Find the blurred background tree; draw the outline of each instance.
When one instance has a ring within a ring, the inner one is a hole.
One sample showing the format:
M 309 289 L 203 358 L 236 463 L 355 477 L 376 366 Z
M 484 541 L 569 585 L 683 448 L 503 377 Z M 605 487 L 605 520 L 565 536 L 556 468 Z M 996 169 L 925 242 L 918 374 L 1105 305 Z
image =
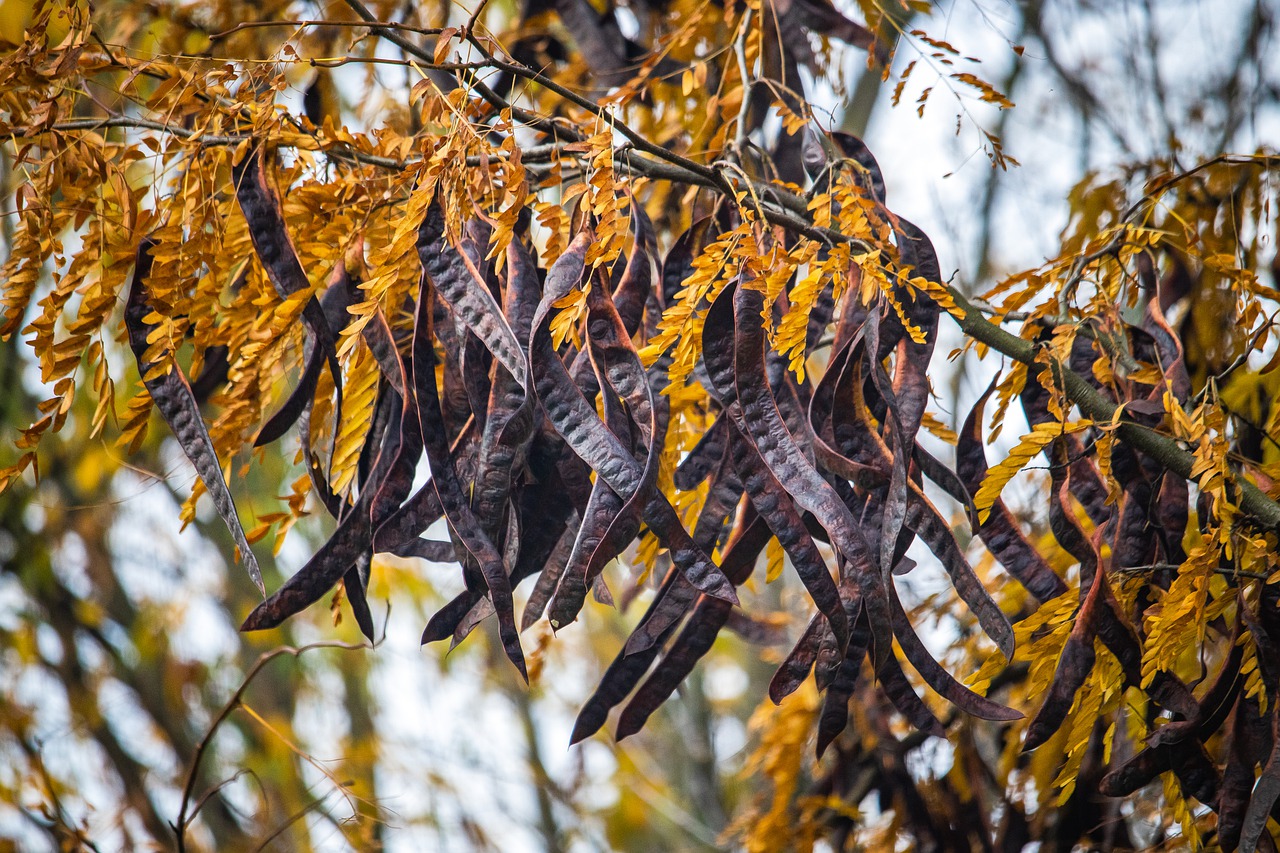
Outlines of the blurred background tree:
M 141 849 L 185 844 L 188 849 L 674 849 L 809 849 L 816 841 L 886 850 L 902 832 L 922 847 L 1016 849 L 1038 838 L 1060 850 L 1087 836 L 1102 848 L 1180 846 L 1187 822 L 1149 797 L 1070 809 L 991 798 L 989 774 L 1005 745 L 953 714 L 948 747 L 904 729 L 874 693 L 858 693 L 851 727 L 822 762 L 811 758 L 819 697 L 807 686 L 780 707 L 762 701 L 773 669 L 809 614 L 802 587 L 791 575 L 748 591 L 757 622 L 720 638 L 709 656 L 640 734 L 618 745 L 601 736 L 565 751 L 574 715 L 627 635 L 636 614 L 598 606 L 552 642 L 545 621 L 526 632 L 531 687 L 515 682 L 494 634 L 445 652 L 417 644 L 420 626 L 457 588 L 452 567 L 379 556 L 369 601 L 382 605 L 378 646 L 366 649 L 335 598 L 331 613 L 309 611 L 269 634 L 238 634 L 235 627 L 257 600 L 228 556 L 232 539 L 204 505 L 178 530 L 194 477 L 179 448 L 155 428 L 131 455 L 94 429 L 100 415 L 81 398 L 63 428 L 40 443 L 38 484 L 27 471 L 0 494 L 0 837 L 18 849 Z M 1265 1 L 973 2 L 896 4 L 891 0 L 846 10 L 898 47 L 889 74 L 840 42 L 814 39 L 823 73 L 806 80 L 810 101 L 830 125 L 864 136 L 879 156 L 896 205 L 931 233 L 958 288 L 973 295 L 1058 253 L 1069 222 L 1098 215 L 1099 186 L 1123 195 L 1160 171 L 1180 171 L 1224 153 L 1249 153 L 1280 138 L 1275 7 Z M 356 20 L 343 2 L 116 2 L 94 4 L 94 37 L 107 54 L 281 62 L 285 37 L 314 55 L 396 58 L 384 42 L 340 29 L 232 29 L 246 21 Z M 322 124 L 417 130 L 408 97 L 421 69 L 388 61 L 326 71 L 284 62 L 278 101 Z M 494 33 L 533 31 L 522 41 L 531 64 L 566 62 L 554 53 L 592 34 L 575 16 L 594 16 L 640 39 L 650 8 L 637 4 L 540 3 L 524 9 L 493 0 L 481 18 Z M 0 343 L 0 420 L 6 436 L 19 436 L 46 390 L 21 335 Z M 298 474 L 289 450 L 268 448 L 237 472 L 242 513 L 263 522 Z M 933 382 L 955 430 L 992 371 L 966 355 Z M 261 563 L 272 590 L 323 541 L 324 524 L 309 517 Z M 421 28 L 464 25 L 476 10 L 455 5 L 369 3 L 380 20 Z M 25 175 L 10 143 L 0 147 L 3 244 L 8 257 Z M 943 65 L 969 54 L 1016 109 L 1000 111 L 942 73 Z M 9 0 L 0 5 L 0 36 L 16 49 L 45 5 Z M 1208 345 L 1188 358 L 1202 386 L 1240 354 Z M 923 583 L 915 598 L 922 614 L 956 609 Z M 84 91 L 77 115 L 100 117 L 111 92 Z M 972 627 L 958 617 L 939 620 L 938 648 Z M 961 673 L 977 668 L 973 651 L 959 642 L 948 660 Z M 55 44 L 69 31 L 54 3 L 47 36 Z M 1043 534 L 1047 510 L 1029 504 L 1025 518 Z M 1207 313 L 1199 323 L 1208 338 L 1225 315 Z M 954 755 L 985 758 L 965 767 Z

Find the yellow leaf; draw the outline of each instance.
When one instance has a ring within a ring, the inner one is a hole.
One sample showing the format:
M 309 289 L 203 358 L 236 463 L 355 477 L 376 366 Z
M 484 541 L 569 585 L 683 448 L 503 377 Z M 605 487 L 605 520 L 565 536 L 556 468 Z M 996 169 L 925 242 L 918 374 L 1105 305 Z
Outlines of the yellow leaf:
M 925 412 L 922 418 L 921 425 L 937 438 L 942 441 L 952 446 L 958 445 L 958 436 L 945 424 L 930 412 Z
M 1024 435 L 1005 460 L 989 470 L 974 499 L 975 505 L 979 513 L 979 520 L 985 522 L 993 505 L 1007 483 L 1027 465 L 1030 459 L 1056 438 L 1078 432 L 1093 425 L 1091 420 L 1084 420 L 1064 424 L 1053 422 L 1037 425 L 1032 432 Z
M 782 574 L 785 563 L 785 553 L 778 539 L 774 537 L 769 540 L 766 547 L 767 566 L 766 583 L 772 583 Z

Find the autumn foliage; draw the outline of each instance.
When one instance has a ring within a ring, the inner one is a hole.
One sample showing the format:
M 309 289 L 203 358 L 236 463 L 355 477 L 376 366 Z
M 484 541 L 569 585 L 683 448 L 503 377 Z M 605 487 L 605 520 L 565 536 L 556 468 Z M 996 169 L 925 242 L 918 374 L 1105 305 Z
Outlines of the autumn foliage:
M 749 850 L 854 843 L 869 793 L 903 836 L 932 849 L 1141 846 L 1119 804 L 1142 791 L 1159 832 L 1228 849 L 1274 848 L 1280 802 L 1280 605 L 1276 289 L 1260 272 L 1276 196 L 1272 155 L 1223 156 L 1183 170 L 1152 162 L 1122 180 L 1081 185 L 1058 257 L 968 297 L 946 280 L 930 237 L 895 210 L 873 152 L 813 117 L 800 80 L 825 72 L 834 49 L 858 48 L 888 78 L 895 19 L 866 3 L 868 29 L 822 1 L 628 4 L 643 26 L 634 38 L 585 2 L 530 3 L 515 17 L 478 8 L 444 27 L 399 20 L 392 5 L 343 1 L 304 21 L 283 4 L 220 5 L 157 25 L 139 10 L 110 22 L 81 4 L 36 4 L 22 41 L 0 62 L 0 126 L 24 175 L 4 282 L 3 335 L 30 343 L 47 394 L 15 440 L 0 487 L 19 491 L 40 475 L 41 447 L 76 417 L 130 451 L 157 428 L 173 435 L 198 476 L 181 512 L 188 522 L 205 496 L 231 535 L 227 548 L 263 595 L 241 630 L 267 631 L 323 601 L 346 608 L 370 642 L 378 635 L 369 584 L 384 555 L 456 564 L 462 589 L 427 621 L 422 643 L 459 642 L 492 616 L 504 655 L 527 681 L 534 623 L 569 632 L 590 598 L 644 609 L 575 719 L 574 743 L 612 726 L 618 740 L 640 731 L 728 630 L 759 640 L 777 629 L 749 607 L 757 587 L 793 571 L 810 600 L 808 625 L 795 625 L 757 717 L 754 767 L 774 792 L 737 818 L 735 835 Z M 954 433 L 932 403 L 930 366 L 949 323 L 979 355 L 1005 361 Z M 383 120 L 352 131 L 333 107 L 341 68 L 362 63 L 402 69 L 413 82 Z M 271 589 L 255 557 L 310 514 L 328 515 L 331 533 L 299 570 Z M 934 598 L 958 627 L 947 655 L 932 652 L 917 630 L 929 608 L 901 598 L 897 576 L 940 568 L 946 589 Z M 292 463 L 287 495 L 246 530 L 238 481 L 278 447 Z M 948 84 L 1006 109 L 1010 101 L 978 74 L 951 70 L 956 47 L 912 32 Z M 1001 495 L 1026 467 L 1048 468 L 1039 499 L 1049 529 L 1036 529 Z M 903 755 L 931 737 L 950 742 L 953 770 L 927 779 L 908 771 Z M 1016 407 L 1030 430 L 994 460 L 986 448 Z M 998 136 L 983 143 L 995 169 L 1010 164 Z M 916 66 L 896 75 L 897 101 Z

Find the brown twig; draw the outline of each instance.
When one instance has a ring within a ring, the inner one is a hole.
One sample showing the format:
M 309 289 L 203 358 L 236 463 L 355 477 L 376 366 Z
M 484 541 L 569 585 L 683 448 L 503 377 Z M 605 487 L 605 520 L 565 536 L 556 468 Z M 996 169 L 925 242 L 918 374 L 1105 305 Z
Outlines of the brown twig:
M 283 656 L 298 657 L 311 650 L 327 648 L 353 650 L 371 648 L 368 644 L 354 644 L 331 641 L 322 641 L 298 647 L 285 646 L 274 649 L 261 655 L 246 674 L 237 688 L 216 716 L 197 746 L 184 784 L 180 807 L 176 821 L 171 827 L 175 833 L 177 850 L 182 853 L 186 850 L 186 830 L 198 812 L 198 807 L 188 812 L 196 780 L 201 762 L 219 728 L 242 703 L 245 691 L 269 662 Z M 199 802 L 201 806 L 207 798 L 203 796 Z
M 310 19 L 306 20 L 257 21 L 242 22 L 229 29 L 208 36 L 211 41 L 217 41 L 242 30 L 258 28 L 293 27 L 297 28 L 320 27 L 368 28 L 368 23 L 361 21 L 351 21 L 327 19 Z M 423 28 L 394 22 L 380 22 L 379 26 L 384 29 L 405 31 L 423 35 L 440 35 L 442 28 Z
M 1155 564 L 1121 567 L 1111 567 L 1110 571 L 1120 573 L 1135 573 L 1162 571 L 1176 571 L 1180 569 L 1180 565 L 1168 563 L 1157 563 Z M 1265 581 L 1270 577 L 1268 574 L 1232 568 L 1215 567 L 1212 572 L 1229 577 L 1235 577 Z
M 254 849 L 254 853 L 259 853 L 264 850 L 290 827 L 311 812 L 322 806 L 326 797 L 320 797 L 306 804 L 287 819 L 271 833 Z

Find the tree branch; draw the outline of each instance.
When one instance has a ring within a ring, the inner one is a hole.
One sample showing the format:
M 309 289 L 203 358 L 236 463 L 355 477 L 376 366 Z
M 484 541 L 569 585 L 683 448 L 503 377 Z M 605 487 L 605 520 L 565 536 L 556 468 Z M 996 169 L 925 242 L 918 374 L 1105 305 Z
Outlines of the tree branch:
M 171 826 L 175 833 L 177 850 L 182 853 L 186 850 L 186 831 L 199 809 L 188 812 L 200 764 L 216 733 L 233 711 L 241 705 L 245 691 L 267 664 L 278 657 L 287 656 L 298 657 L 311 650 L 325 648 L 352 650 L 368 648 L 368 644 L 354 644 L 330 641 L 322 641 L 298 647 L 281 647 L 262 654 L 248 671 L 235 691 L 216 716 L 197 746 L 184 786 L 177 820 Z
M 805 199 L 776 185 L 742 178 L 724 169 L 709 167 L 652 143 L 601 106 L 551 80 L 534 68 L 495 57 L 470 30 L 462 35 L 486 57 L 486 63 L 467 63 L 464 72 L 478 95 L 496 107 L 511 110 L 513 117 L 553 134 L 578 141 L 583 135 L 519 108 L 497 95 L 475 76 L 469 66 L 482 64 L 540 85 L 607 122 L 631 143 L 615 152 L 615 161 L 629 174 L 708 188 L 736 201 L 738 191 L 749 190 L 760 202 L 758 208 L 768 222 L 827 245 L 846 243 L 864 251 L 871 247 L 833 229 L 814 226 Z M 964 316 L 951 315 L 966 336 L 1028 366 L 1035 361 L 1035 345 L 991 323 L 958 289 L 948 286 L 948 291 Z M 1146 454 L 1188 480 L 1196 458 L 1170 438 L 1120 416 L 1116 434 L 1121 441 Z M 1094 421 L 1107 422 L 1114 420 L 1117 407 L 1064 364 L 1055 360 L 1051 365 L 1060 374 L 1066 396 Z M 1241 511 L 1267 530 L 1280 533 L 1280 505 L 1241 475 L 1232 478 Z M 370 26 L 370 30 L 423 62 L 424 67 L 449 67 L 387 25 L 383 25 L 359 0 L 344 0 Z M 54 128 L 70 130 L 117 126 L 141 127 L 171 133 L 190 139 L 198 136 L 193 131 L 151 120 L 119 116 L 105 119 L 74 120 L 57 124 Z M 1150 191 L 1144 200 L 1217 163 L 1254 164 L 1267 168 L 1275 166 L 1280 158 L 1222 156 L 1171 177 Z M 388 168 L 404 168 L 408 163 L 351 152 L 330 153 Z M 247 137 L 201 137 L 204 144 L 237 144 Z M 1117 249 L 1114 241 L 1090 255 L 1095 259 Z M 1121 219 L 1126 222 L 1143 204 L 1139 201 Z M 1076 263 L 1072 275 L 1079 275 L 1080 263 Z M 561 144 L 552 142 L 547 151 Z
M 954 288 L 948 288 L 952 298 L 965 313 L 963 317 L 952 316 L 967 336 L 1021 363 L 1030 365 L 1035 362 L 1036 349 L 1032 343 L 1014 335 L 987 320 Z M 1116 434 L 1121 441 L 1151 457 L 1185 479 L 1190 479 L 1195 457 L 1172 439 L 1121 417 Z M 1065 393 L 1085 415 L 1098 422 L 1108 422 L 1114 419 L 1118 407 L 1093 388 L 1088 382 L 1058 360 L 1052 364 L 1062 378 Z M 1280 533 L 1280 505 L 1246 479 L 1238 475 L 1232 479 L 1238 493 L 1240 509 L 1268 530 Z

